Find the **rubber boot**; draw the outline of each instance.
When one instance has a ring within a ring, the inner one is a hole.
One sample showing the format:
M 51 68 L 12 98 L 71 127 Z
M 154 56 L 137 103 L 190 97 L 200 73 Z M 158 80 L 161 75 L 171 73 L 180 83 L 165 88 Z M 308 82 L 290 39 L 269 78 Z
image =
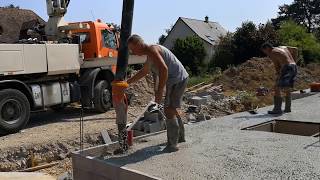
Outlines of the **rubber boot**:
M 175 152 L 179 150 L 177 146 L 179 137 L 179 126 L 177 120 L 178 119 L 168 119 L 166 120 L 167 130 L 167 145 L 164 149 L 163 152 L 168 153 Z
M 281 114 L 283 113 L 281 107 L 282 109 L 282 97 L 274 96 L 274 109 L 272 111 L 268 111 L 268 114 Z
M 286 96 L 285 99 L 285 108 L 284 112 L 286 113 L 290 113 L 291 111 L 291 96 L 289 95 L 290 96 Z
M 177 116 L 177 118 L 179 126 L 179 138 L 178 143 L 182 143 L 187 141 L 185 139 L 185 135 L 184 122 L 181 120 L 183 119 L 179 116 Z
M 117 124 L 118 126 L 118 137 L 119 147 L 120 145 L 119 149 L 115 150 L 114 153 L 115 154 L 122 154 L 126 152 L 129 148 L 127 141 L 127 137 L 126 124 Z

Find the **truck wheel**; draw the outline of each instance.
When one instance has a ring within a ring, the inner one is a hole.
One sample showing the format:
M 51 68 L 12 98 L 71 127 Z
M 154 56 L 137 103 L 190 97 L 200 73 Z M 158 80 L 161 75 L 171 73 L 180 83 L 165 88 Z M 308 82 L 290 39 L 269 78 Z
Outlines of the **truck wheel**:
M 99 80 L 96 84 L 94 90 L 94 104 L 95 110 L 101 113 L 108 111 L 111 107 L 112 106 L 111 101 L 111 93 L 109 83 L 105 80 Z
M 6 89 L 0 91 L 0 129 L 4 130 L 7 133 L 13 133 L 17 132 L 23 128 L 24 128 L 27 123 L 28 123 L 30 115 L 30 105 L 28 100 L 26 96 L 21 92 L 17 90 L 13 89 Z

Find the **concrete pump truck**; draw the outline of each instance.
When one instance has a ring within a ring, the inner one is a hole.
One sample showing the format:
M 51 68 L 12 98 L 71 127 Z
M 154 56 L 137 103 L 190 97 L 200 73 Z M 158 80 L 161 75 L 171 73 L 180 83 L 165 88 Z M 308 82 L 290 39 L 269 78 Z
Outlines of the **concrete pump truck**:
M 112 104 L 111 97 L 111 83 L 114 77 L 119 44 L 119 34 L 112 25 L 102 23 L 99 19 L 95 22 L 88 21 L 84 22 L 66 23 L 64 19 L 70 0 L 46 0 L 48 14 L 49 18 L 47 23 L 43 27 L 36 25 L 23 26 L 29 28 L 22 31 L 27 35 L 16 44 L 0 44 L 0 133 L 13 133 L 23 129 L 28 122 L 31 111 L 45 110 L 49 108 L 57 109 L 62 108 L 70 103 L 81 101 L 83 106 L 94 109 L 99 112 L 105 112 L 109 110 Z M 133 56 L 129 56 L 129 64 L 138 64 L 143 63 L 146 59 Z

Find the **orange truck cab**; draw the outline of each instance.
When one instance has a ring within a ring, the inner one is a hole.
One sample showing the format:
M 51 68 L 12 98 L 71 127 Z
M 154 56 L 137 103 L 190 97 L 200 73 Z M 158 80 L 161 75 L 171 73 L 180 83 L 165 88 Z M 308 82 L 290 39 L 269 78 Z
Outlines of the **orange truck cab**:
M 96 22 L 90 21 L 86 22 L 82 22 L 80 23 L 88 24 L 89 28 L 88 29 L 84 29 L 72 30 L 72 35 L 76 35 L 80 37 L 81 50 L 84 55 L 85 60 L 95 60 L 98 58 L 117 58 L 118 54 L 119 42 L 119 33 L 115 30 L 113 26 L 105 23 L 102 23 L 101 20 L 94 21 Z M 113 66 L 111 71 L 115 72 L 115 66 Z

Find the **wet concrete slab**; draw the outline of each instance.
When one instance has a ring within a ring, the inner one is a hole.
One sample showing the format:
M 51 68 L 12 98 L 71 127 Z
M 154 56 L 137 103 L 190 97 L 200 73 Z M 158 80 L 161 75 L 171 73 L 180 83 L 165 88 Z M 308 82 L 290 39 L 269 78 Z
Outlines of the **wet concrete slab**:
M 187 142 L 178 145 L 180 149 L 178 152 L 167 154 L 161 152 L 166 142 L 166 133 L 138 140 L 127 154 L 116 157 L 110 157 L 96 158 L 100 161 L 119 167 L 145 173 L 161 179 L 181 179 L 185 180 L 210 179 L 320 179 L 320 147 L 319 138 L 315 137 L 301 136 L 267 132 L 241 130 L 243 128 L 272 120 L 284 120 L 320 123 L 320 95 L 317 94 L 312 96 L 297 100 L 293 102 L 292 113 L 279 116 L 272 116 L 265 114 L 271 107 L 262 108 L 258 110 L 259 114 L 253 115 L 246 112 L 207 121 L 197 124 L 190 125 L 186 127 L 186 136 Z
M 0 179 L 3 180 L 53 180 L 57 179 L 53 177 L 45 174 L 39 173 L 33 173 L 27 172 L 29 173 L 23 172 L 0 172 Z

